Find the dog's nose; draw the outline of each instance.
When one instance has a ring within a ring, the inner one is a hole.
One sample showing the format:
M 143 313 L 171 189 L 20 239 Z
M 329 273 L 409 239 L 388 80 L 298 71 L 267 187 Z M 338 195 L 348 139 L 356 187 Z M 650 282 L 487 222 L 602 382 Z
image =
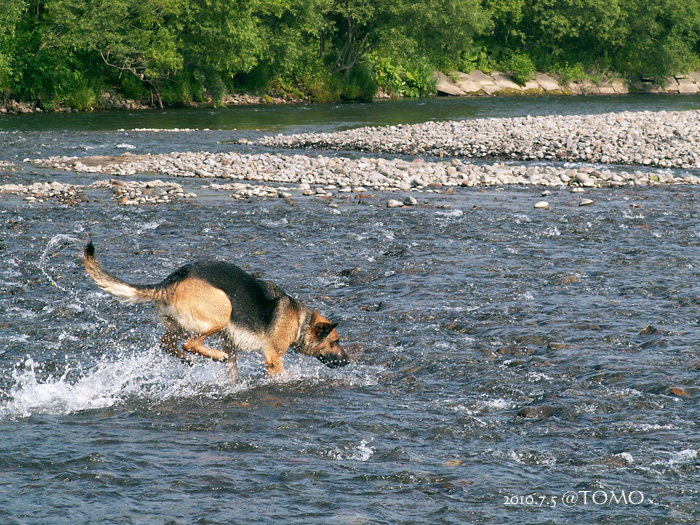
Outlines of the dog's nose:
M 345 366 L 350 363 L 350 361 L 344 351 L 339 354 L 322 354 L 318 356 L 318 359 L 325 365 L 330 368 L 337 368 Z

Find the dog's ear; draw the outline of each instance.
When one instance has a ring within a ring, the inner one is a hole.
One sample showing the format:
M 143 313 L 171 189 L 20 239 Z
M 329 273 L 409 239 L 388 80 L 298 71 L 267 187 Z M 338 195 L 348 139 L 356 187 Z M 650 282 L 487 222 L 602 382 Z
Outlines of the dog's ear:
M 324 339 L 337 327 L 338 323 L 326 322 L 317 322 L 313 327 L 313 333 L 316 338 L 320 341 Z

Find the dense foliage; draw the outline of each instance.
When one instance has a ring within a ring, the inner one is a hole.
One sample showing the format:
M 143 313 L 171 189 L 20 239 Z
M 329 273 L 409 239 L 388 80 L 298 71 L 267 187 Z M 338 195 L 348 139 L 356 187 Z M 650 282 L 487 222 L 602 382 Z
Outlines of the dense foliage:
M 682 73 L 698 66 L 698 55 L 700 51 L 700 0 L 568 0 L 484 0 L 484 7 L 488 12 L 492 24 L 490 33 L 479 35 L 480 44 L 489 52 L 477 54 L 472 61 L 488 68 L 488 60 L 497 63 L 506 60 L 513 54 L 530 58 L 535 68 L 542 71 L 617 72 L 626 76 L 642 75 L 651 77 Z
M 434 91 L 433 70 L 503 68 L 523 82 L 536 70 L 555 71 L 573 77 L 613 71 L 623 75 L 663 76 L 697 67 L 700 48 L 700 0 L 417 0 L 59 0 L 1 0 L 0 5 L 0 98 L 38 101 L 45 108 L 63 105 L 86 109 L 98 105 L 100 92 L 111 91 L 133 98 L 150 100 L 153 105 L 186 104 L 204 101 L 220 102 L 227 92 L 285 93 L 319 100 L 370 99 L 380 86 L 391 92 L 415 97 Z

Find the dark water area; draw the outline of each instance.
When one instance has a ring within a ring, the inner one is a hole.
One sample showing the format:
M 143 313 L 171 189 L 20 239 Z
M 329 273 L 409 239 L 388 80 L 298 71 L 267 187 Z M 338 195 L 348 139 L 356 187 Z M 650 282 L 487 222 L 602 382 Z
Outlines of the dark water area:
M 419 123 L 429 121 L 459 120 L 469 118 L 516 117 L 531 115 L 599 113 L 626 111 L 641 111 L 684 110 L 700 108 L 700 95 L 669 96 L 642 95 L 577 97 L 567 96 L 466 97 L 379 101 L 371 103 L 264 105 L 245 105 L 226 108 L 205 108 L 127 111 L 98 111 L 86 113 L 69 113 L 22 115 L 0 115 L 0 131 L 85 131 L 89 132 L 127 130 L 158 127 L 163 129 L 258 130 L 291 133 L 310 131 L 337 131 L 356 127 Z
M 103 195 L 78 206 L 26 202 L 20 197 L 0 194 L 0 523 L 697 523 L 700 519 L 699 326 L 700 191 L 696 185 L 597 189 L 586 193 L 596 204 L 579 208 L 580 196 L 556 189 L 547 197 L 551 210 L 534 210 L 541 188 L 458 188 L 452 194 L 415 193 L 417 208 L 386 209 L 388 194 L 366 199 L 338 199 L 336 209 L 313 197 L 244 202 L 207 194 L 187 203 L 123 207 Z M 97 289 L 85 274 L 79 256 L 87 235 L 92 235 L 104 266 L 131 282 L 157 282 L 181 264 L 200 258 L 224 258 L 262 275 L 336 321 L 355 362 L 337 370 L 290 351 L 282 377 L 267 377 L 260 353 L 240 354 L 238 383 L 232 385 L 223 365 L 202 359 L 190 367 L 160 352 L 157 343 L 162 333 L 152 305 L 125 306 Z M 15 160 L 50 151 L 109 151 L 129 142 L 137 152 L 228 148 L 235 131 L 135 132 L 145 143 L 125 137 L 124 114 L 94 130 L 91 113 L 81 123 L 59 131 L 50 115 L 44 130 L 30 116 L 25 129 L 0 133 L 0 160 L 16 162 L 16 170 L 0 168 L 4 182 L 57 179 L 59 175 Z M 693 98 L 658 97 L 654 102 L 673 100 L 692 105 Z M 505 104 L 490 117 L 521 111 Z M 186 111 L 182 121 L 177 128 L 194 128 Z M 279 124 L 284 131 L 313 123 Z M 64 174 L 65 180 L 101 176 Z M 330 116 L 317 129 L 333 128 Z M 621 107 L 637 97 L 616 98 Z
M 254 139 L 263 134 L 278 133 L 330 132 L 365 126 L 377 126 L 475 118 L 504 117 L 519 117 L 532 115 L 597 113 L 627 111 L 700 109 L 700 95 L 678 96 L 630 95 L 581 97 L 561 96 L 548 97 L 442 98 L 377 102 L 369 104 L 256 105 L 214 109 L 208 108 L 130 111 L 20 115 L 0 115 L 0 153 L 4 159 L 14 161 L 60 155 L 72 156 L 165 153 L 173 151 L 226 151 L 230 149 L 230 141 L 243 138 Z

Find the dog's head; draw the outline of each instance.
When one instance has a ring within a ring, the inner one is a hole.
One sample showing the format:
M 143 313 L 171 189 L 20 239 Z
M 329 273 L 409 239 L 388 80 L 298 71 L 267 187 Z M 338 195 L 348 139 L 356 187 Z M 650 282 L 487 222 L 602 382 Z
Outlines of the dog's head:
M 311 322 L 304 338 L 304 344 L 298 349 L 301 353 L 315 357 L 328 367 L 333 368 L 341 367 L 347 365 L 350 361 L 346 353 L 339 343 L 339 335 L 336 329 L 337 323 L 333 323 L 324 317 L 313 311 Z

